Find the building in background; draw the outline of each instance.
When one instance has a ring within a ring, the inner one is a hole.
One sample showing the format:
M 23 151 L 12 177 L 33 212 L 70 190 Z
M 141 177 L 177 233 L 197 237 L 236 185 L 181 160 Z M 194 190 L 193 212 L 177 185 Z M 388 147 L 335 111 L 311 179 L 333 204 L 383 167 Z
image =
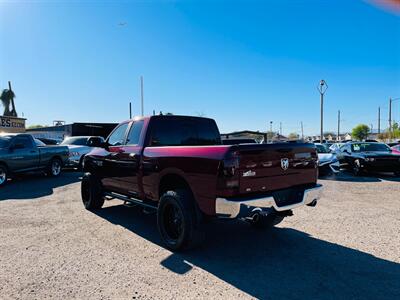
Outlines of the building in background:
M 39 128 L 27 129 L 26 132 L 31 134 L 36 137 L 41 138 L 47 138 L 62 141 L 65 137 L 70 136 L 101 136 L 105 138 L 109 135 L 112 130 L 116 127 L 117 123 L 74 123 L 70 124 L 66 124 L 58 126 L 41 127 Z

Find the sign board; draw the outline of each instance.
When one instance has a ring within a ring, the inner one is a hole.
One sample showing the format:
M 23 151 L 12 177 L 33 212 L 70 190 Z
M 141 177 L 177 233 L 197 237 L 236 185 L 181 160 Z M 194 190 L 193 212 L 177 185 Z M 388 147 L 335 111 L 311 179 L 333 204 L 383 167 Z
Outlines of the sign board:
M 26 119 L 24 118 L 0 116 L 0 134 L 1 132 L 10 133 L 18 133 L 25 132 L 25 123 Z

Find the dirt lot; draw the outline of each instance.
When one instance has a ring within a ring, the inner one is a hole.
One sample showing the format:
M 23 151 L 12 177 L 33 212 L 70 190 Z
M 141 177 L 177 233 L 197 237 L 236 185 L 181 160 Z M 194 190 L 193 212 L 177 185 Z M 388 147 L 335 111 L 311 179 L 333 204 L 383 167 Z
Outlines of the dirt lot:
M 400 180 L 389 176 L 356 178 L 345 173 L 333 179 L 320 180 L 326 187 L 324 199 L 314 208 L 305 207 L 296 210 L 294 215 L 270 231 L 255 231 L 246 223 L 238 221 L 224 222 L 212 222 L 207 229 L 207 240 L 202 248 L 183 254 L 174 254 L 162 247 L 157 231 L 155 215 L 144 214 L 141 209 L 124 207 L 119 201 L 106 203 L 106 207 L 95 214 L 84 210 L 80 200 L 79 173 L 69 172 L 56 179 L 35 176 L 12 182 L 0 191 L 0 299 L 72 299 L 161 299 L 216 298 L 311 299 L 400 299 Z

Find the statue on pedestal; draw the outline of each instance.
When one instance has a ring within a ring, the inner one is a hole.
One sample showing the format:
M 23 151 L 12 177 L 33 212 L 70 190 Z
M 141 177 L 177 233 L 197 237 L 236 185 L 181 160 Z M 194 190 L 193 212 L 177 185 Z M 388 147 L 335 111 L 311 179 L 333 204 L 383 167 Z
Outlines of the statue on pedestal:
M 16 117 L 18 116 L 16 111 L 14 101 L 15 95 L 11 88 L 11 83 L 9 80 L 8 85 L 9 83 L 9 89 L 4 89 L 1 94 L 0 99 L 5 109 L 4 108 L 4 112 L 3 116 L 12 117 Z M 10 108 L 10 103 L 11 105 L 11 111 Z

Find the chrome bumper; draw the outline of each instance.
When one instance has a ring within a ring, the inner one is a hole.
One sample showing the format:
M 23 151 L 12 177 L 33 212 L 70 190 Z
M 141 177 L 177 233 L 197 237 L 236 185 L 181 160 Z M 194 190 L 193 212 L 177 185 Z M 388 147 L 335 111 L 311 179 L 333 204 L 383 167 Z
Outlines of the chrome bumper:
M 301 206 L 310 204 L 314 204 L 321 198 L 323 189 L 321 184 L 315 187 L 310 189 L 305 189 L 302 201 L 294 204 L 279 207 L 272 196 L 267 197 L 250 199 L 242 200 L 231 200 L 224 198 L 216 198 L 216 216 L 223 218 L 234 218 L 238 217 L 244 210 L 245 214 L 250 211 L 264 209 L 273 209 L 278 212 L 290 210 Z

